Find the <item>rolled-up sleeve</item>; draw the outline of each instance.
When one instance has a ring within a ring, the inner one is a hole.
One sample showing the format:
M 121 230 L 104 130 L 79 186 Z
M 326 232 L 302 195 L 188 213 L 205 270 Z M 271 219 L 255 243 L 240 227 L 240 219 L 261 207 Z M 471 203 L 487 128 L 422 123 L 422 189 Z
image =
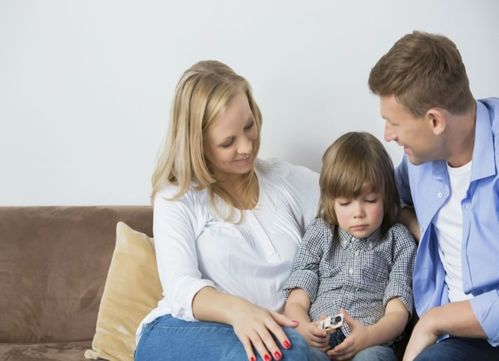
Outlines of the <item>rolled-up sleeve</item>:
M 323 221 L 319 219 L 315 219 L 307 228 L 305 234 L 296 254 L 291 274 L 284 287 L 284 296 L 287 298 L 291 290 L 295 288 L 301 288 L 308 294 L 311 302 L 314 302 L 317 296 L 317 292 L 319 283 L 319 264 L 322 256 L 324 239 Z
M 495 289 L 476 296 L 470 299 L 471 305 L 476 317 L 484 331 L 490 344 L 495 347 L 499 346 L 499 291 Z
M 384 295 L 383 302 L 385 306 L 390 299 L 398 297 L 412 315 L 413 309 L 412 276 L 413 272 L 416 252 L 416 244 L 409 232 L 402 224 L 396 224 L 390 231 L 393 238 L 394 249 L 393 256 L 393 264 L 389 276 L 389 280 Z
M 189 203 L 188 194 L 181 200 L 169 200 L 175 192 L 163 191 L 156 196 L 154 202 L 154 226 L 153 230 L 155 242 L 156 259 L 164 296 L 173 316 L 188 321 L 195 320 L 192 310 L 192 301 L 198 291 L 206 286 L 215 287 L 214 283 L 210 280 L 202 279 L 198 266 L 198 260 L 196 248 L 196 233 L 198 218 Z

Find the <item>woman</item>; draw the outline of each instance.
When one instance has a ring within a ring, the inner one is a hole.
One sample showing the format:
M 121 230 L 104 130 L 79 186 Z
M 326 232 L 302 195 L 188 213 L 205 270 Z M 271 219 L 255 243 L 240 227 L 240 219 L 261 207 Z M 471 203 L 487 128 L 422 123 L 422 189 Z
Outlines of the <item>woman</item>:
M 217 61 L 203 61 L 194 65 L 184 73 L 178 84 L 172 108 L 170 130 L 153 176 L 154 230 L 157 263 L 164 296 L 157 306 L 144 320 L 138 330 L 137 361 L 164 360 L 281 360 L 308 360 L 309 349 L 304 340 L 294 329 L 298 323 L 278 313 L 284 305 L 282 288 L 290 272 L 294 255 L 305 228 L 315 215 L 319 198 L 318 175 L 305 168 L 278 161 L 263 161 L 256 159 L 260 143 L 261 113 L 253 98 L 249 83 L 227 66 Z

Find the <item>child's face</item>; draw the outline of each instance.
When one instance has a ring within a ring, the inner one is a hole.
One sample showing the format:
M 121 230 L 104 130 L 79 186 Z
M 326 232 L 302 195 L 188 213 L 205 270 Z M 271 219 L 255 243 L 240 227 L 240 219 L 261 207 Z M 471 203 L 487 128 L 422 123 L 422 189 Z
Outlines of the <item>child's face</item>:
M 352 235 L 357 238 L 366 238 L 376 230 L 382 224 L 384 212 L 383 201 L 380 193 L 370 191 L 366 189 L 356 198 L 336 198 L 334 204 L 334 208 L 339 226 Z

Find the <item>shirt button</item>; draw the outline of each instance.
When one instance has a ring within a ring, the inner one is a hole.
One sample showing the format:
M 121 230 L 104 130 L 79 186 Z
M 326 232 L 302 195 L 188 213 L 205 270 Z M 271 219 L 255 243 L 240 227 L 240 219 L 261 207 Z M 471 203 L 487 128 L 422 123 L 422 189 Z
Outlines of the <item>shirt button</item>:
M 353 274 L 353 269 L 351 268 L 349 268 L 349 273 L 350 275 Z
M 442 192 L 438 192 L 437 195 L 438 198 L 442 198 L 443 197 L 443 193 Z
M 359 255 L 359 251 L 355 251 L 355 256 L 358 256 Z

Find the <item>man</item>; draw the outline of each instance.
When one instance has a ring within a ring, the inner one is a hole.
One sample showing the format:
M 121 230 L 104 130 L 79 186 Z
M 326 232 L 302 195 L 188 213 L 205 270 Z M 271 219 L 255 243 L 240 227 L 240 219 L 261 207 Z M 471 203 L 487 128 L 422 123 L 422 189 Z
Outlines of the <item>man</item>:
M 414 208 L 419 226 L 416 232 L 421 234 L 414 271 L 413 286 L 416 310 L 419 317 L 406 349 L 403 361 L 446 360 L 499 360 L 499 98 L 475 100 L 471 93 L 465 67 L 454 42 L 443 36 L 415 31 L 402 37 L 375 65 L 369 76 L 369 86 L 372 92 L 380 97 L 380 110 L 385 122 L 385 141 L 395 141 L 404 148 L 405 155 L 396 172 L 398 186 L 403 204 Z

